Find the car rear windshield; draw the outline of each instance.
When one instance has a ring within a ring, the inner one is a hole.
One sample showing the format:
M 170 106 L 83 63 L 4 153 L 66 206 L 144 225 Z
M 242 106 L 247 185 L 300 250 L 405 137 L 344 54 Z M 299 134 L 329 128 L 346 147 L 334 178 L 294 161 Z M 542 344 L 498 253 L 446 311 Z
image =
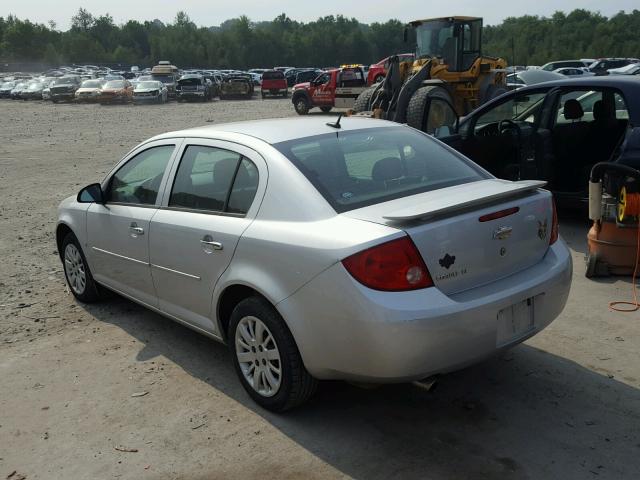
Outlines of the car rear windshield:
M 407 196 L 489 178 L 486 173 L 470 161 L 427 135 L 407 127 L 384 127 L 332 133 L 283 142 L 273 145 L 283 154 L 302 172 L 335 210 L 339 213 Z
M 81 87 L 84 88 L 100 88 L 102 84 L 102 81 L 98 80 L 87 80 L 82 83 Z
M 154 81 L 141 81 L 136 85 L 136 89 L 144 89 L 155 88 L 159 88 L 158 82 Z
M 264 80 L 277 80 L 284 79 L 285 77 L 283 73 L 279 71 L 269 71 L 271 72 L 267 72 L 263 73 L 262 78 Z
M 113 81 L 109 81 L 104 85 L 103 89 L 111 89 L 124 88 L 125 84 L 126 83 L 122 80 L 111 80 Z
M 76 82 L 75 78 L 71 77 L 62 77 L 55 80 L 55 85 L 64 85 L 76 83 Z

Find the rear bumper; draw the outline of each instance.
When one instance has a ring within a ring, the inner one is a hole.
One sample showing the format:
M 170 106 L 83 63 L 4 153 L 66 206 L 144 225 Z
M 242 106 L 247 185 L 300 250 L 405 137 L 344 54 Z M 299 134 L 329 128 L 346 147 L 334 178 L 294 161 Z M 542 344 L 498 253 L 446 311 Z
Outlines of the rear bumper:
M 541 262 L 525 270 L 487 285 L 450 296 L 432 288 L 408 292 L 382 292 L 369 289 L 356 282 L 338 262 L 277 306 L 295 338 L 305 365 L 312 375 L 320 379 L 343 379 L 383 383 L 413 380 L 458 369 L 481 360 L 519 343 L 541 331 L 563 311 L 570 289 L 572 269 L 571 255 L 563 241 L 559 240 L 549 250 Z M 498 312 L 535 296 L 533 327 L 506 341 L 499 337 Z

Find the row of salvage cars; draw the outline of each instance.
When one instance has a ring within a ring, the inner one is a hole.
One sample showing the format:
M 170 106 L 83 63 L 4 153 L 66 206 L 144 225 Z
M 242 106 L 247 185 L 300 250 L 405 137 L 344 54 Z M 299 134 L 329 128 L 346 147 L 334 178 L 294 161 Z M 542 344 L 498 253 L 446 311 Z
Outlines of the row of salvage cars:
M 151 77 L 140 77 L 133 82 L 116 75 L 93 79 L 82 80 L 80 76 L 68 75 L 60 77 L 44 77 L 28 79 L 11 79 L 0 83 L 0 98 L 6 98 L 26 100 L 49 100 L 54 103 L 63 102 L 96 103 L 104 104 L 123 103 L 166 103 L 172 96 L 178 101 L 211 101 L 215 96 L 221 99 L 232 98 L 252 98 L 254 91 L 253 83 L 243 76 L 232 75 L 213 81 L 198 74 L 187 74 L 178 79 L 171 93 L 166 84 Z

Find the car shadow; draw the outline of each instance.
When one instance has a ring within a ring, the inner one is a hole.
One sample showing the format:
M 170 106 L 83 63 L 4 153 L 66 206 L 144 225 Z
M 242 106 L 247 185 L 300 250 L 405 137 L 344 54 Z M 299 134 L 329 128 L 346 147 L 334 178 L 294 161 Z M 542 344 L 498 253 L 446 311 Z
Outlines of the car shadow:
M 107 302 L 84 307 L 96 320 L 117 326 L 143 343 L 135 361 L 144 362 L 162 355 L 185 371 L 255 412 L 309 452 L 348 476 L 358 479 L 394 478 L 481 478 L 486 479 L 535 478 L 629 478 L 630 472 L 639 472 L 640 391 L 626 384 L 598 374 L 571 361 L 524 344 L 502 355 L 461 371 L 441 377 L 435 389 L 428 391 L 411 384 L 388 385 L 368 390 L 342 382 L 322 382 L 313 401 L 297 409 L 280 415 L 263 410 L 250 399 L 237 379 L 226 347 L 121 297 L 115 296 Z

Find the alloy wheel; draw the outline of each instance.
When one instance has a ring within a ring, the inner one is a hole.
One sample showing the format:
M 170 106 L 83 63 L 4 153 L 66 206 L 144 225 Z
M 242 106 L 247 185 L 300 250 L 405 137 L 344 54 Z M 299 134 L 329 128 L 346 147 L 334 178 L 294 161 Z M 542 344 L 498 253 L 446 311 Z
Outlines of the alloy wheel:
M 265 397 L 274 396 L 279 390 L 282 380 L 282 364 L 280 354 L 274 337 L 269 329 L 259 318 L 252 316 L 246 316 L 239 321 L 235 335 L 235 353 L 245 380 L 256 392 Z
M 64 254 L 64 266 L 67 279 L 70 286 L 76 294 L 81 295 L 83 294 L 86 288 L 86 283 L 87 279 L 84 262 L 78 248 L 73 244 L 71 243 L 66 246 Z

